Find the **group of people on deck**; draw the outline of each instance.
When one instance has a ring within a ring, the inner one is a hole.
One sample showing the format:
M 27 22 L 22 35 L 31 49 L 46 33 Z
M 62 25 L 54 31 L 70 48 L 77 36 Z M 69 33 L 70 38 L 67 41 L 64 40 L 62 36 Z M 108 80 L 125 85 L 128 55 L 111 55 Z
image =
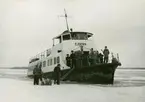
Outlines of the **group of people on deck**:
M 103 51 L 102 49 L 103 54 L 101 53 L 98 52 L 100 51 L 94 51 L 93 48 L 91 48 L 89 54 L 82 53 L 84 52 L 82 51 L 75 51 L 77 52 L 71 51 L 71 52 L 70 56 L 69 54 L 67 54 L 66 59 L 66 65 L 70 67 L 71 68 L 86 66 L 95 65 L 97 63 L 108 63 L 109 59 L 109 55 L 110 53 L 108 48 L 107 47 L 106 45 Z

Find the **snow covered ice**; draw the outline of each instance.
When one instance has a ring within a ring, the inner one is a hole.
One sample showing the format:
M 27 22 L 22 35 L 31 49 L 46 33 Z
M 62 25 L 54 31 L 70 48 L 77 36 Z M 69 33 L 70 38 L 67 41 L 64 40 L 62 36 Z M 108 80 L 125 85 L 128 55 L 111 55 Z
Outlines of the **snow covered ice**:
M 1 98 L 0 101 L 3 102 L 145 102 L 145 70 L 130 70 L 118 69 L 116 70 L 115 79 L 115 83 L 112 87 L 112 85 L 99 85 L 89 84 L 69 83 L 63 83 L 59 85 L 45 86 L 34 86 L 32 80 L 26 78 L 26 70 L 20 69 L 0 69 L 0 94 Z

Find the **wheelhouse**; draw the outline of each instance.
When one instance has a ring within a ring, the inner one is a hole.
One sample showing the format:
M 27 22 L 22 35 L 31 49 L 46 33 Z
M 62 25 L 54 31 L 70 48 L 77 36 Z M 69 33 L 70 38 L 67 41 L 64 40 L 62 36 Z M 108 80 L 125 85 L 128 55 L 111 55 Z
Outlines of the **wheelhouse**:
M 86 32 L 68 32 L 67 30 L 65 31 L 61 34 L 58 36 L 53 38 L 53 47 L 55 44 L 55 40 L 59 40 L 56 42 L 60 43 L 64 42 L 62 41 L 73 40 L 89 40 L 89 38 L 90 38 L 94 35 L 92 33 Z

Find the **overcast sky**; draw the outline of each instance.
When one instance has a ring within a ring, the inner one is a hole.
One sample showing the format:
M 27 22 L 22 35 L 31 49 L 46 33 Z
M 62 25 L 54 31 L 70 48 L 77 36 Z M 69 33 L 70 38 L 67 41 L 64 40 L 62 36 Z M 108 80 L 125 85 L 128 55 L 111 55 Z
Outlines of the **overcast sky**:
M 119 53 L 121 62 L 123 67 L 145 67 L 145 6 L 145 0 L 0 0 L 0 66 L 2 67 L 25 66 L 27 66 L 30 57 L 48 48 L 52 47 L 52 38 L 56 36 L 66 30 L 65 22 L 64 18 L 59 17 L 59 15 L 63 15 L 64 11 L 63 10 L 65 7 L 69 16 L 68 21 L 69 19 L 69 24 L 74 30 L 79 31 L 87 31 L 93 33 L 96 46 L 97 50 L 103 49 L 106 44 L 111 52 Z

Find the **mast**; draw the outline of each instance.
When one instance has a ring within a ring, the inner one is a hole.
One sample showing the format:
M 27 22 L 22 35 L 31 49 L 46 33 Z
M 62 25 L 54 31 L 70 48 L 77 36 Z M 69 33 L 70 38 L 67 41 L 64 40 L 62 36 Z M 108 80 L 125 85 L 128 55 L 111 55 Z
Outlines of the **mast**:
M 65 17 L 67 29 L 69 32 L 69 27 L 68 23 L 66 10 L 64 8 Z

